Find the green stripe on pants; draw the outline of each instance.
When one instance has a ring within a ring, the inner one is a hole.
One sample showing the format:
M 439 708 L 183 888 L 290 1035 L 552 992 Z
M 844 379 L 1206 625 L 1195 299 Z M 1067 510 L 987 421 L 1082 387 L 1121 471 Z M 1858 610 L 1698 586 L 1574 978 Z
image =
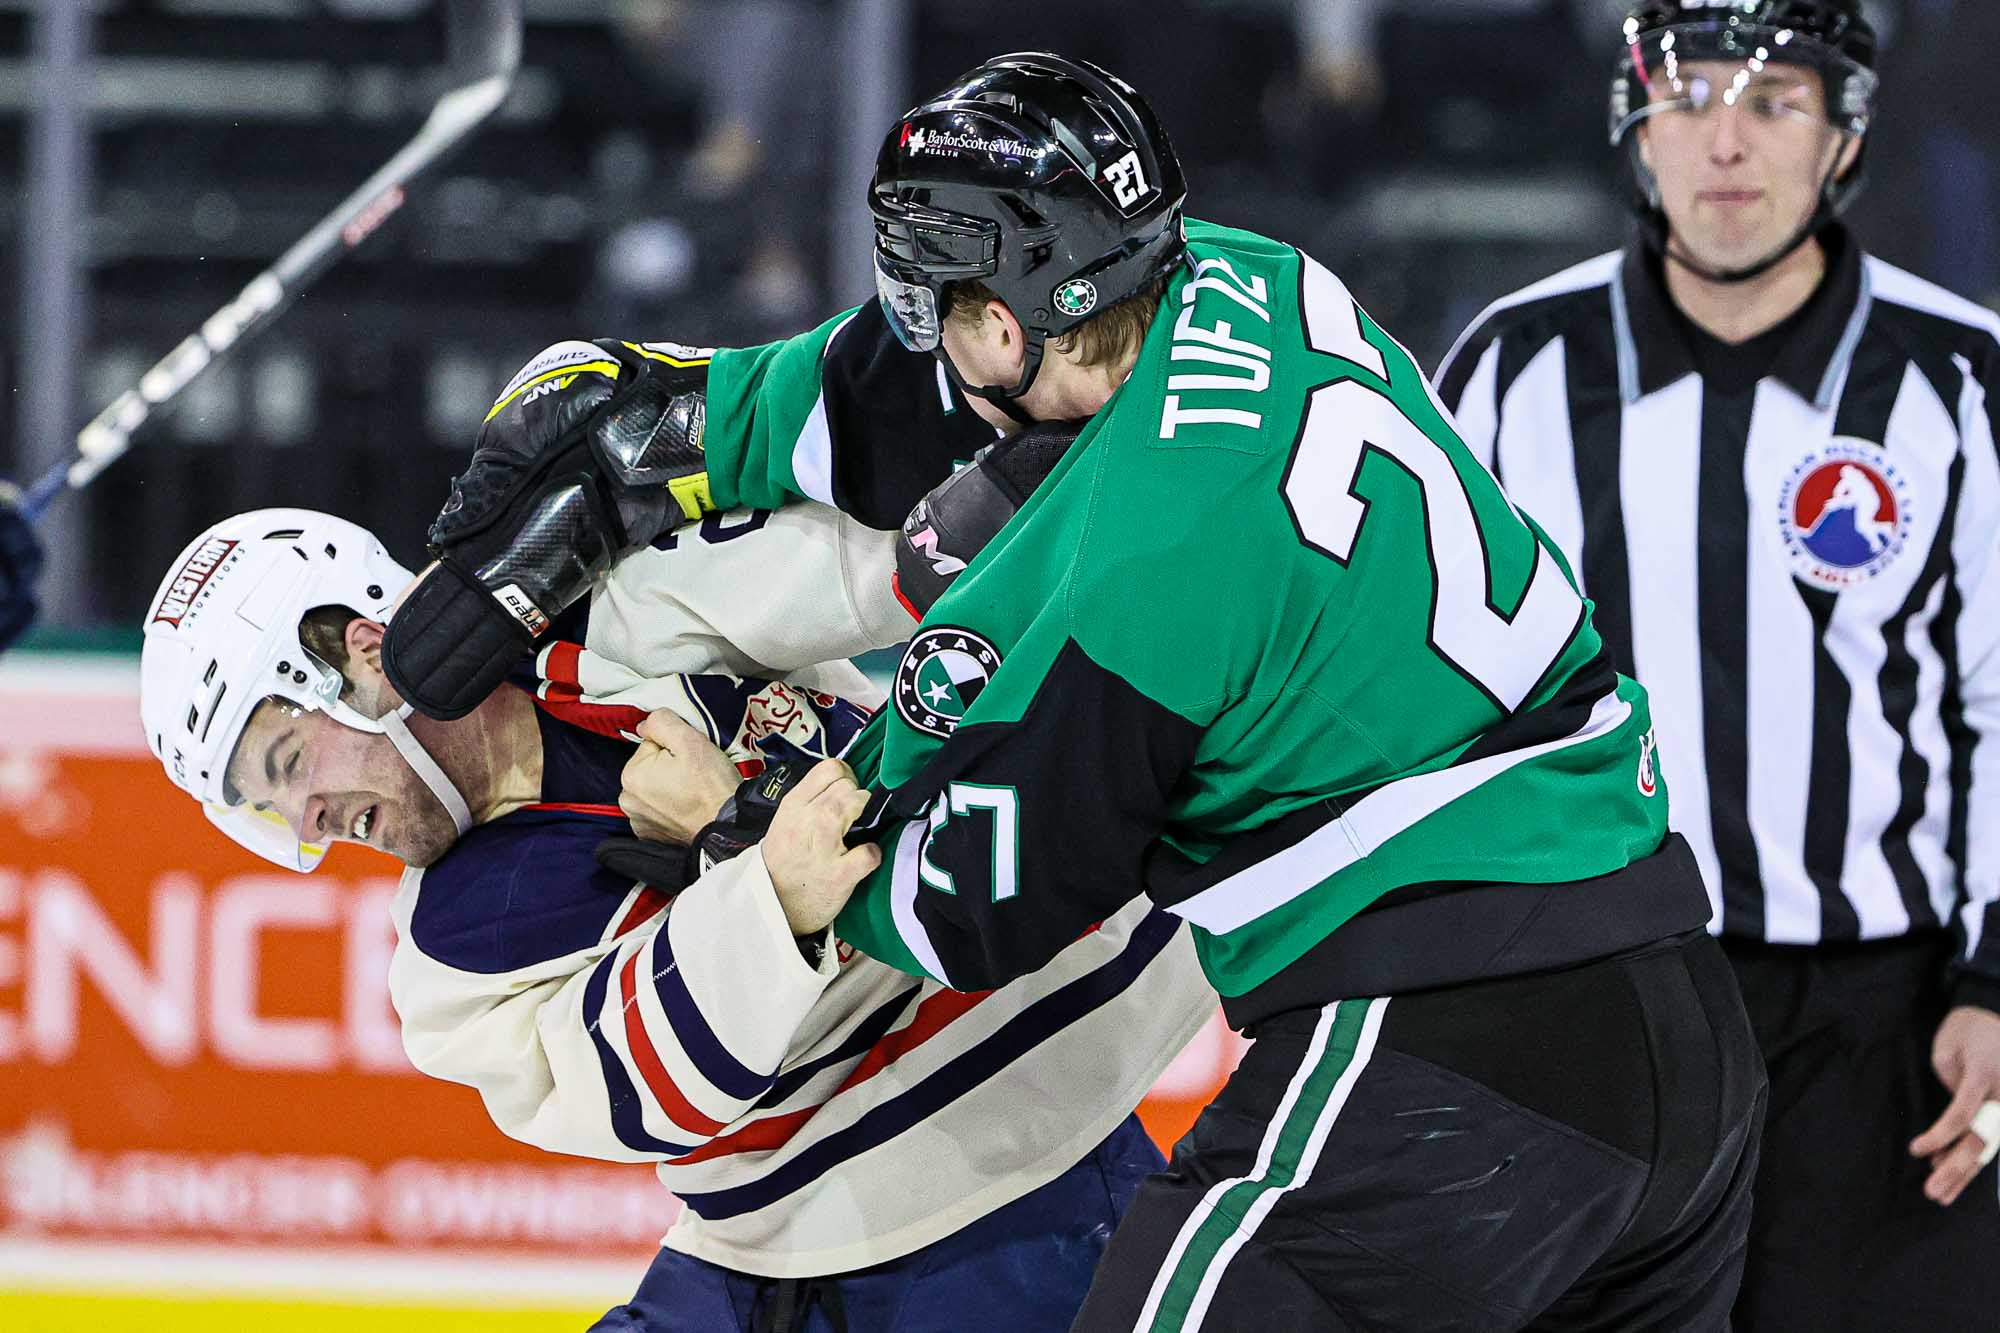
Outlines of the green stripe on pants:
M 1149 1296 L 1150 1323 L 1143 1312 L 1139 1323 L 1151 1333 L 1180 1333 L 1207 1303 L 1203 1286 L 1212 1289 L 1228 1259 L 1249 1234 L 1282 1193 L 1301 1180 L 1301 1165 L 1309 1173 L 1327 1133 L 1321 1124 L 1337 1115 L 1355 1079 L 1345 1077 L 1351 1069 L 1357 1077 L 1367 1058 L 1354 1059 L 1366 1031 L 1369 1049 L 1380 1020 L 1369 1022 L 1387 1000 L 1338 1001 L 1322 1018 L 1306 1057 L 1274 1115 L 1251 1175 L 1214 1185 L 1184 1225 Z

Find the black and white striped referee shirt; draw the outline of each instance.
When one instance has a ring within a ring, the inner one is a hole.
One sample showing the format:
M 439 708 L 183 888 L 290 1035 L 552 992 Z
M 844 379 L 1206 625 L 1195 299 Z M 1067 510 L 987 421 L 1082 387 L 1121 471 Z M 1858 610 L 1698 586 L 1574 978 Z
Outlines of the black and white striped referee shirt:
M 1883 938 L 1946 925 L 1963 932 L 1959 999 L 2000 1008 L 2000 530 L 2000 479 L 1992 389 L 2000 383 L 2000 317 L 1861 252 L 1837 231 L 1828 237 L 1829 274 L 1811 303 L 1778 331 L 1749 375 L 1701 374 L 1695 346 L 1651 259 L 1636 249 L 1597 257 L 1495 303 L 1456 344 L 1436 377 L 1467 442 L 1571 559 L 1614 660 L 1649 690 L 1675 827 L 1691 842 L 1705 875 L 1720 933 L 1787 943 Z

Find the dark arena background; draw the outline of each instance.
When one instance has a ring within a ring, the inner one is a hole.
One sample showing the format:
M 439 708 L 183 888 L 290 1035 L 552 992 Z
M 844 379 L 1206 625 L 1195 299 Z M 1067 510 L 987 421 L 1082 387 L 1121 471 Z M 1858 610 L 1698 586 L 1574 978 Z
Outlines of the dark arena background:
M 523 361 L 557 337 L 614 335 L 725 347 L 777 339 L 873 297 L 864 191 L 883 129 L 913 99 L 998 51 L 1045 48 L 1098 61 L 1149 95 L 1186 162 L 1192 215 L 1285 238 L 1322 261 L 1428 368 L 1488 300 L 1625 240 L 1605 108 L 1624 5 L 1613 0 L 1159 0 L 999 4 L 989 0 L 526 0 L 519 63 L 503 103 L 447 158 L 357 217 L 331 268 L 156 412 L 89 486 L 57 495 L 37 525 L 46 552 L 36 625 L 0 661 L 0 1329 L 547 1330 L 579 1328 L 630 1292 L 677 1206 L 647 1169 L 549 1156 L 503 1139 L 469 1090 L 420 1078 L 405 1062 L 386 992 L 392 862 L 350 847 L 308 883 L 279 875 L 208 830 L 146 752 L 136 708 L 139 625 L 161 571 L 204 525 L 256 506 L 313 506 L 365 523 L 410 565 L 494 395 Z M 78 431 L 241 292 L 417 133 L 451 78 L 442 5 L 431 0 L 0 0 L 0 408 L 0 474 L 26 486 L 76 453 Z M 1851 227 L 1870 252 L 1991 305 L 2000 299 L 2000 127 L 1989 98 L 2000 13 L 1993 0 L 1874 0 L 1884 90 Z M 1183 1055 L 1143 1111 L 1156 1138 L 1174 1140 L 1233 1067 L 1238 1043 L 1218 1021 Z

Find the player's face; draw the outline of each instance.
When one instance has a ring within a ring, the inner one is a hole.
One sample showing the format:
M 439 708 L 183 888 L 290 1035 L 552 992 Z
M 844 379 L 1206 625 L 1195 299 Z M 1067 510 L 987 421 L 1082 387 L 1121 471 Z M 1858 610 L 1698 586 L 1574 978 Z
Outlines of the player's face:
M 266 699 L 253 712 L 227 769 L 227 788 L 232 804 L 240 801 L 280 815 L 303 843 L 352 842 L 377 847 L 407 864 L 424 867 L 439 858 L 457 838 L 453 820 L 385 736 L 344 726 L 320 711 L 300 708 L 284 700 Z
M 1722 272 L 1746 268 L 1765 260 L 1796 236 L 1816 207 L 1822 186 L 1842 149 L 1842 137 L 1827 123 L 1824 83 L 1818 71 L 1804 66 L 1772 64 L 1755 73 L 1738 61 L 1691 61 L 1680 63 L 1670 89 L 1661 70 L 1652 71 L 1658 95 L 1677 97 L 1678 107 L 1647 118 L 1638 128 L 1642 158 L 1658 182 L 1662 206 L 1675 245 L 1702 266 Z

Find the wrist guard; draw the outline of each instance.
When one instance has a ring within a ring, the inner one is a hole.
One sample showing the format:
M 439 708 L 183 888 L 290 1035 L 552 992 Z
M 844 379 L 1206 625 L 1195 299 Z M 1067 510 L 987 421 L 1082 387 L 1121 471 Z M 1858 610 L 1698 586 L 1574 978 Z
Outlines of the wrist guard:
M 701 438 L 705 417 L 706 359 L 682 365 L 651 359 L 612 339 L 596 343 L 566 342 L 545 351 L 516 376 L 482 428 L 473 458 L 429 531 L 429 546 L 442 568 L 422 580 L 394 616 L 383 647 L 384 672 L 401 697 L 427 716 L 445 721 L 463 716 L 481 703 L 549 628 L 623 554 L 703 513 L 710 507 Z

